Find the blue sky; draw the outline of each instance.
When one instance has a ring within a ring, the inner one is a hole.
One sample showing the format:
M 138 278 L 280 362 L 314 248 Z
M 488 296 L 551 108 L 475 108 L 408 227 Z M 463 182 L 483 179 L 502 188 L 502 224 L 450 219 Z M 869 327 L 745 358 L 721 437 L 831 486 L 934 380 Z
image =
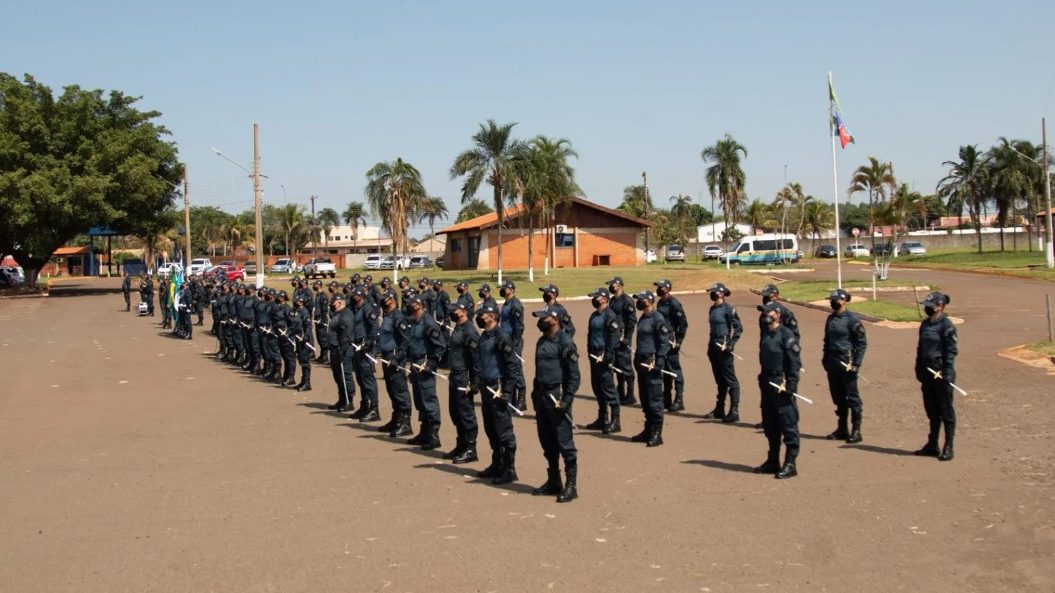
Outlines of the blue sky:
M 4 8 L 4 35 L 0 37 L 0 70 L 14 74 L 30 73 L 57 90 L 68 84 L 120 90 L 143 97 L 142 107 L 160 110 L 190 170 L 192 202 L 238 211 L 251 205 L 251 188 L 238 170 L 209 151 L 214 146 L 248 166 L 252 156 L 251 125 L 260 124 L 267 201 L 300 201 L 318 194 L 317 209 L 362 199 L 365 171 L 376 162 L 402 156 L 420 168 L 430 194 L 444 197 L 453 216 L 460 206 L 460 184 L 447 176 L 451 162 L 485 118 L 516 123 L 520 138 L 543 134 L 569 138 L 579 152 L 578 179 L 590 200 L 617 206 L 624 186 L 639 183 L 645 169 L 654 201 L 661 205 L 674 193 L 688 194 L 710 206 L 699 151 L 728 132 L 747 147 L 747 194 L 770 201 L 787 176 L 821 199 L 833 199 L 827 116 L 826 72 L 833 71 L 848 126 L 859 142 L 839 154 L 840 196 L 844 197 L 849 173 L 871 155 L 893 162 L 898 179 L 930 192 L 961 144 L 976 143 L 987 149 L 1000 135 L 1039 141 L 1040 116 L 1050 115 L 1055 77 L 1051 36 L 1055 2 L 1044 1 L 755 2 L 493 1 L 283 2 L 36 2 Z

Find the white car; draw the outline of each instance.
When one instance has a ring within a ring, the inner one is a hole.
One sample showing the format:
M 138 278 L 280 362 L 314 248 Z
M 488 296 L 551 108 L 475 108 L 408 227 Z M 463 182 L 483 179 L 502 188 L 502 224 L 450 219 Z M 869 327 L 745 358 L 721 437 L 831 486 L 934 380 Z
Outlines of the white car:
M 865 246 L 860 244 L 849 244 L 844 249 L 844 255 L 851 258 L 864 257 L 866 258 L 871 256 L 869 249 Z
M 176 270 L 180 268 L 180 264 L 173 262 L 169 262 L 163 264 L 159 266 L 155 274 L 160 277 L 168 277 Z
M 300 267 L 295 260 L 288 258 L 281 258 L 276 260 L 274 264 L 271 268 L 271 272 L 275 274 L 291 274 L 300 271 Z
M 206 258 L 196 258 L 192 260 L 188 270 L 190 275 L 195 276 L 208 272 L 213 266 L 210 259 Z
M 898 249 L 898 253 L 901 255 L 925 255 L 927 252 L 924 246 L 918 242 L 903 242 Z
M 709 245 L 704 247 L 702 254 L 703 260 L 714 259 L 720 259 L 723 253 L 722 247 L 718 245 Z
M 367 257 L 363 264 L 363 269 L 368 270 L 379 270 L 382 262 L 384 258 L 379 254 L 372 254 L 367 256 Z
M 309 260 L 304 266 L 303 272 L 306 278 L 325 277 L 335 278 L 336 274 L 336 265 L 327 257 L 320 257 Z
M 681 245 L 671 245 L 666 248 L 665 257 L 666 261 L 679 261 L 684 262 L 686 259 L 685 253 Z

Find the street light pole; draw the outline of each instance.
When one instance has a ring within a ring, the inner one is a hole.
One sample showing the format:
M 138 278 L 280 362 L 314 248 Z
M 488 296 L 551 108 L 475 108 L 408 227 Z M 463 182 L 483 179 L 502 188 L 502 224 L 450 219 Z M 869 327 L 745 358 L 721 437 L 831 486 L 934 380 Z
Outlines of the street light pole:
M 185 234 L 185 248 L 184 269 L 185 273 L 189 268 L 192 256 L 191 253 L 191 232 L 189 210 L 189 187 L 188 168 L 186 163 L 184 164 L 183 187 Z
M 256 288 L 263 287 L 265 280 L 263 258 L 262 200 L 262 194 L 260 182 L 259 126 L 254 122 L 253 127 L 253 139 L 254 153 L 252 174 L 254 187 L 256 250 Z
M 1045 173 L 1045 191 L 1046 213 L 1046 231 L 1045 242 L 1046 266 L 1050 269 L 1055 268 L 1055 247 L 1052 243 L 1053 235 L 1053 228 L 1052 224 L 1053 218 L 1052 211 L 1051 194 L 1050 165 L 1048 161 L 1048 157 L 1046 135 L 1046 118 L 1042 118 L 1042 139 L 1043 149 L 1042 156 Z

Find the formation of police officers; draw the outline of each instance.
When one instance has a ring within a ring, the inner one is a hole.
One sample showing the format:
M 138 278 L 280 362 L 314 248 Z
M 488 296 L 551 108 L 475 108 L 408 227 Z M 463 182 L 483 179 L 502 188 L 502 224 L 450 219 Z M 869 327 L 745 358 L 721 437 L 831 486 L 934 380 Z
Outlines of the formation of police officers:
M 360 406 L 350 415 L 362 422 L 381 421 L 375 370 L 379 364 L 393 414 L 379 430 L 394 438 L 413 435 L 408 442 L 428 451 L 440 447 L 441 407 L 436 380 L 447 384 L 447 411 L 457 435 L 455 447 L 443 456 L 459 464 L 479 461 L 475 400 L 479 396 L 484 430 L 491 451 L 490 464 L 477 475 L 502 485 L 517 480 L 514 415 L 523 416 L 529 396 L 523 368 L 525 312 L 511 280 L 499 286 L 500 307 L 486 283 L 479 288 L 476 303 L 466 282 L 458 282 L 453 301 L 440 280 L 421 279 L 415 289 L 405 276 L 394 287 L 386 276 L 376 285 L 370 275 L 355 274 L 348 283 L 314 281 L 293 277 L 290 292 L 240 283 L 191 279 L 180 288 L 176 334 L 191 338 L 191 313 L 197 313 L 200 326 L 205 303 L 210 304 L 218 358 L 287 388 L 311 392 L 312 362 L 329 364 L 339 399 L 328 408 L 339 413 L 351 410 L 358 390 Z M 597 400 L 598 417 L 582 428 L 612 434 L 621 432 L 621 407 L 636 403 L 635 386 L 644 416 L 644 429 L 630 441 L 662 446 L 664 415 L 684 410 L 684 376 L 679 355 L 688 333 L 688 319 L 668 280 L 655 281 L 656 290 L 628 295 L 619 276 L 589 294 L 594 310 L 588 321 L 586 339 L 591 388 Z M 577 453 L 573 436 L 572 403 L 580 385 L 579 354 L 574 343 L 575 323 L 559 300 L 557 285 L 540 286 L 545 306 L 532 314 L 540 333 L 534 351 L 535 374 L 529 394 L 536 414 L 537 433 L 548 465 L 548 478 L 533 494 L 557 496 L 558 503 L 577 499 Z M 799 325 L 793 312 L 780 302 L 779 288 L 771 283 L 761 290 L 758 382 L 763 431 L 768 443 L 767 458 L 754 472 L 782 479 L 796 476 L 799 441 L 797 391 L 802 369 Z M 952 460 L 955 429 L 954 392 L 957 329 L 944 313 L 949 296 L 935 291 L 925 299 L 926 318 L 921 322 L 915 367 L 930 425 L 927 443 L 915 454 Z M 838 423 L 827 439 L 862 443 L 863 406 L 858 383 L 868 344 L 862 320 L 846 307 L 852 295 L 839 288 L 829 295 L 831 311 L 825 323 L 822 360 Z M 729 423 L 739 422 L 740 388 L 734 362 L 743 327 L 736 309 L 727 300 L 732 291 L 719 282 L 711 286 L 707 353 L 717 389 L 715 407 L 705 417 Z M 152 283 L 146 278 L 139 289 L 153 316 Z M 170 307 L 162 300 L 163 326 L 171 327 Z M 420 429 L 414 434 L 411 410 L 416 410 Z M 946 440 L 939 450 L 937 439 L 943 426 Z M 159 294 L 169 294 L 164 279 Z M 781 441 L 786 453 L 780 462 Z

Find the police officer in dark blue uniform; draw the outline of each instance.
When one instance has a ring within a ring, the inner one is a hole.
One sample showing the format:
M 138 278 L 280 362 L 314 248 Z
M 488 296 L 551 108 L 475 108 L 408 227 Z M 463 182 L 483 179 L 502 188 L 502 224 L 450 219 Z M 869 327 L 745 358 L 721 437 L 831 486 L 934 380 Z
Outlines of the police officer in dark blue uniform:
M 405 299 L 412 315 L 409 320 L 408 362 L 415 406 L 418 410 L 421 423 L 420 434 L 409 440 L 410 444 L 420 445 L 423 450 L 432 450 L 441 446 L 439 436 L 441 417 L 439 402 L 436 391 L 436 371 L 445 364 L 448 335 L 425 310 L 424 304 L 418 296 L 414 295 Z
M 781 324 L 792 331 L 801 345 L 801 338 L 799 325 L 794 312 L 782 303 L 779 299 L 780 292 L 779 287 L 774 284 L 767 284 L 761 289 L 762 305 L 757 308 L 760 312 L 759 321 L 760 334 L 767 328 L 766 317 L 763 306 L 771 302 L 776 304 L 780 308 L 781 316 Z
M 680 349 L 685 340 L 688 327 L 687 316 L 682 305 L 678 299 L 671 294 L 672 284 L 668 279 L 655 282 L 657 299 L 656 307 L 670 326 L 674 335 L 672 341 L 671 348 L 667 358 L 667 370 L 671 372 L 676 376 L 663 374 L 664 387 L 663 391 L 664 405 L 668 412 L 678 412 L 684 410 L 684 374 L 680 362 Z
M 536 343 L 535 360 L 536 374 L 533 383 L 532 400 L 536 413 L 537 432 L 547 463 L 547 481 L 532 492 L 536 495 L 557 495 L 557 502 L 569 502 L 577 497 L 577 451 L 573 437 L 572 407 L 580 382 L 577 351 L 571 335 L 561 327 L 561 316 L 558 310 L 548 307 L 532 314 L 539 319 L 537 325 L 542 334 Z M 559 459 L 564 458 L 566 480 L 563 487 L 560 480 Z
M 242 355 L 243 347 L 242 334 L 239 326 L 240 302 L 243 287 L 239 285 L 229 284 L 225 298 L 226 308 L 226 321 L 227 343 L 229 347 L 229 351 L 225 360 L 233 365 L 237 365 Z
M 450 296 L 444 288 L 443 280 L 437 280 L 432 281 L 432 289 L 435 293 L 435 304 L 434 317 L 441 326 L 449 326 L 450 322 L 448 317 L 451 303 Z
M 796 461 L 799 450 L 798 411 L 794 395 L 798 389 L 801 366 L 800 357 L 801 348 L 793 332 L 780 324 L 780 308 L 771 302 L 764 306 L 767 323 L 767 327 L 760 341 L 760 364 L 759 387 L 762 394 L 762 409 L 763 429 L 769 445 L 767 460 L 755 469 L 755 473 L 772 473 L 779 479 L 797 476 Z M 779 460 L 781 436 L 786 448 L 784 466 L 780 465 Z
M 378 338 L 378 348 L 387 392 L 391 401 L 393 413 L 391 421 L 377 429 L 381 432 L 387 432 L 391 438 L 395 438 L 411 434 L 411 399 L 407 384 L 408 372 L 405 368 L 406 362 L 409 326 L 397 304 L 397 300 L 394 291 L 388 290 L 382 293 L 383 316 Z
M 623 332 L 621 323 L 618 317 L 610 308 L 608 291 L 604 288 L 599 288 L 588 295 L 595 310 L 589 318 L 587 332 L 587 349 L 589 359 L 592 391 L 597 399 L 598 409 L 597 419 L 583 428 L 593 430 L 600 430 L 605 434 L 621 432 L 620 417 L 620 404 L 613 377 L 616 352 L 619 347 Z
M 192 287 L 186 283 L 181 286 L 178 297 L 178 326 L 179 330 L 175 333 L 184 339 L 192 339 L 193 328 L 192 327 L 192 313 L 194 309 L 194 295 Z
M 669 355 L 673 333 L 663 316 L 655 307 L 655 295 L 650 291 L 642 291 L 635 295 L 636 307 L 641 313 L 637 323 L 637 347 L 634 359 L 634 365 L 637 370 L 638 388 L 641 395 L 641 403 L 645 419 L 644 430 L 632 438 L 632 442 L 644 442 L 650 447 L 663 445 L 662 434 L 664 418 L 662 371 L 666 369 L 666 357 Z
M 497 311 L 499 310 L 498 304 L 491 294 L 491 288 L 488 283 L 483 283 L 478 291 L 478 295 L 480 299 L 479 308 L 490 307 Z
M 278 347 L 282 369 L 281 378 L 275 377 L 281 387 L 289 387 L 294 385 L 297 360 L 296 355 L 297 344 L 295 334 L 303 331 L 303 325 L 294 308 L 289 306 L 288 302 L 289 296 L 283 291 L 279 291 L 272 311 L 273 323 L 273 333 L 268 337 L 269 341 L 274 340 Z M 310 291 L 301 291 L 296 293 L 296 298 L 301 301 L 310 297 Z
M 336 294 L 331 305 L 332 309 L 329 325 L 330 346 L 330 359 L 331 371 L 338 390 L 338 401 L 328 408 L 339 412 L 343 412 L 352 406 L 355 393 L 355 380 L 354 373 L 355 363 L 353 346 L 355 325 L 353 312 L 346 305 L 346 296 Z
M 377 385 L 374 362 L 369 358 L 376 354 L 376 344 L 379 322 L 378 312 L 368 300 L 364 286 L 356 286 L 352 292 L 352 309 L 355 320 L 354 345 L 355 372 L 357 384 L 361 394 L 361 406 L 351 417 L 356 418 L 363 422 L 379 421 Z
M 559 317 L 562 330 L 573 337 L 575 333 L 575 327 L 572 319 L 563 305 L 558 302 L 559 290 L 557 286 L 553 284 L 546 285 L 548 286 L 539 287 L 539 291 L 543 293 L 543 299 L 546 304 L 546 307 L 557 312 Z
M 420 299 L 425 307 L 425 313 L 442 325 L 446 322 L 446 317 L 449 312 L 445 310 L 441 311 L 436 311 L 437 297 L 435 292 L 431 287 L 431 281 L 426 277 L 421 277 L 418 283 L 418 294 Z
M 927 316 L 920 324 L 915 369 L 916 378 L 921 384 L 924 406 L 929 422 L 928 442 L 914 454 L 922 456 L 935 456 L 943 462 L 954 458 L 953 446 L 956 424 L 952 384 L 956 382 L 955 358 L 958 354 L 958 341 L 956 327 L 944 312 L 951 299 L 947 294 L 932 291 L 923 302 Z M 939 454 L 937 443 L 940 429 L 944 424 L 945 438 L 943 447 Z
M 463 281 L 459 281 L 455 288 L 458 294 L 455 302 L 459 304 L 463 304 L 472 315 L 475 311 L 475 303 L 469 291 L 469 286 L 467 282 Z
M 511 338 L 515 354 L 514 358 L 516 379 L 515 396 L 514 406 L 521 411 L 526 411 L 526 382 L 523 367 L 523 355 L 524 311 L 522 303 L 516 295 L 516 287 L 514 282 L 507 280 L 499 287 L 499 294 L 504 300 L 500 313 L 500 329 Z
M 499 311 L 492 306 L 482 306 L 476 310 L 476 325 L 482 330 L 477 351 L 478 367 L 479 371 L 476 378 L 477 388 L 481 395 L 481 409 L 485 432 L 492 450 L 491 465 L 476 475 L 482 478 L 492 477 L 492 484 L 506 484 L 518 479 L 515 467 L 515 461 L 517 446 L 512 419 L 516 383 L 514 346 L 509 336 L 500 330 L 498 325 Z
M 636 329 L 637 318 L 634 300 L 626 293 L 622 277 L 617 276 L 607 282 L 610 294 L 609 307 L 617 316 L 620 320 L 623 334 L 620 340 L 620 344 L 616 352 L 615 368 L 620 372 L 615 372 L 616 378 L 616 386 L 621 406 L 631 405 L 637 402 L 634 395 L 635 370 L 633 365 L 631 348 Z
M 227 356 L 228 348 L 226 341 L 227 335 L 225 331 L 226 307 L 225 299 L 227 291 L 226 283 L 217 283 L 214 287 L 211 299 L 211 312 L 213 324 L 213 334 L 218 340 L 218 349 L 215 356 L 222 359 Z
M 262 355 L 262 350 L 257 329 L 257 304 L 260 300 L 257 296 L 257 292 L 248 286 L 246 292 L 242 298 L 242 306 L 240 323 L 243 329 L 247 352 L 247 356 L 242 367 L 243 370 L 254 372 L 261 367 Z
M 293 350 L 291 344 L 288 350 L 284 349 L 282 342 L 285 341 L 284 333 L 288 332 L 286 319 L 284 313 L 289 297 L 287 291 L 281 291 L 277 293 L 272 289 L 265 289 L 263 293 L 263 298 L 256 304 L 257 310 L 257 316 L 258 338 L 261 346 L 261 350 L 265 363 L 265 369 L 261 372 L 266 380 L 271 380 L 280 384 L 282 380 L 282 360 L 293 360 Z
M 448 412 L 457 434 L 455 448 L 444 455 L 444 459 L 453 459 L 457 463 L 467 463 L 478 459 L 476 447 L 478 430 L 473 399 L 473 394 L 477 386 L 479 333 L 474 325 L 470 322 L 467 309 L 461 304 L 448 304 L 448 321 L 453 324 L 448 344 L 448 359 L 450 371 L 448 383 Z
M 301 380 L 294 388 L 299 392 L 311 391 L 310 380 L 314 345 L 312 328 L 313 322 L 313 316 L 308 311 L 302 295 L 299 299 L 295 300 L 295 314 L 298 321 L 290 320 L 290 333 L 296 345 L 296 358 L 301 368 Z
M 317 338 L 318 347 L 315 353 L 315 360 L 321 364 L 328 364 L 329 348 L 329 341 L 328 328 L 330 312 L 330 300 L 340 287 L 339 283 L 334 280 L 329 283 L 328 288 L 329 296 L 323 292 L 321 283 L 317 282 L 313 298 L 314 304 L 311 325 L 309 332 L 313 330 Z
M 715 408 L 705 418 L 722 420 L 731 423 L 739 420 L 738 408 L 740 400 L 740 386 L 735 372 L 734 349 L 742 334 L 742 324 L 734 307 L 725 300 L 732 292 L 721 283 L 716 283 L 707 290 L 713 303 L 709 310 L 709 322 L 710 328 L 707 352 L 717 389 Z M 730 400 L 730 409 L 728 413 L 724 409 L 727 394 Z
M 836 430 L 826 437 L 830 440 L 845 440 L 848 444 L 861 442 L 862 403 L 858 387 L 859 373 L 867 347 L 865 329 L 859 317 L 847 309 L 847 303 L 853 298 L 844 289 L 837 289 L 830 292 L 829 300 L 832 311 L 825 323 L 822 365 L 826 372 L 829 389 L 838 421 Z M 847 420 L 848 412 L 852 418 L 852 431 L 847 431 Z M 781 317 L 783 326 L 783 310 Z

